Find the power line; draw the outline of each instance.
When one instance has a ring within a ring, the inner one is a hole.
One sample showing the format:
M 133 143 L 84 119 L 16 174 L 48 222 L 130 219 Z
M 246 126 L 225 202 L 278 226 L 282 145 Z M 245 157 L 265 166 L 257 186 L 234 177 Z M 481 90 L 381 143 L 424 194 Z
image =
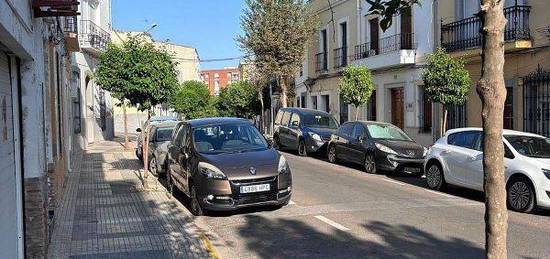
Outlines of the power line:
M 222 58 L 208 59 L 198 59 L 182 58 L 174 57 L 172 58 L 177 60 L 184 61 L 191 61 L 195 62 L 199 61 L 200 63 L 215 62 L 227 61 L 234 60 L 238 60 L 248 57 L 246 56 L 239 56 L 237 57 Z

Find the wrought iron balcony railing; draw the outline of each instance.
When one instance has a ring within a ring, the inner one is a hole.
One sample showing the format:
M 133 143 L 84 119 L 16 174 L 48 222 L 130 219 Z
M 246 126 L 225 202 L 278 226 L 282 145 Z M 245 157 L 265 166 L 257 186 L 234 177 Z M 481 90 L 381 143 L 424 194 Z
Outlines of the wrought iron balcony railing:
M 442 25 L 441 28 L 441 43 L 443 48 L 450 52 L 480 47 L 482 42 L 482 36 L 480 32 L 481 26 L 481 21 L 479 16 L 474 16 L 465 19 Z M 505 27 L 505 41 L 526 40 L 531 39 L 529 23 L 530 6 L 520 5 L 516 5 L 504 9 L 504 14 L 508 22 Z
M 63 30 L 64 33 L 78 33 L 77 18 L 77 16 L 66 16 L 68 17 L 64 17 Z
M 327 71 L 328 69 L 328 57 L 327 52 L 322 52 L 315 55 L 316 59 L 316 72 L 320 72 Z
M 105 50 L 108 42 L 110 41 L 110 34 L 106 31 L 91 21 L 89 20 L 81 20 L 79 38 L 82 46 L 89 46 L 94 49 L 101 51 Z
M 382 38 L 377 41 L 373 42 L 369 42 L 354 46 L 355 48 L 353 58 L 356 60 L 366 58 L 377 55 L 384 54 L 399 50 L 410 50 L 416 48 L 414 40 L 414 33 L 402 33 Z
M 348 56 L 347 46 L 339 48 L 335 49 L 334 50 L 334 68 L 339 68 L 347 66 Z

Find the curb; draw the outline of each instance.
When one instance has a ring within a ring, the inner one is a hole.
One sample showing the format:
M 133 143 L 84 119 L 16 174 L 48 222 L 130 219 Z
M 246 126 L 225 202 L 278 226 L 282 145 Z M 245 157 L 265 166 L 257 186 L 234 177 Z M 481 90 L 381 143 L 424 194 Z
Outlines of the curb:
M 212 259 L 219 259 L 219 257 L 216 251 L 210 241 L 208 237 L 202 232 L 199 232 L 197 233 L 201 239 L 204 243 Z

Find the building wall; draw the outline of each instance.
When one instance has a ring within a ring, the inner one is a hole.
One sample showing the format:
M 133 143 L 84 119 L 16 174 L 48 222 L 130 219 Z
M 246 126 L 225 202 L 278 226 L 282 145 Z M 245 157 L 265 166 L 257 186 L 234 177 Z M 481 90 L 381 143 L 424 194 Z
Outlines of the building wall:
M 238 81 L 240 77 L 238 68 L 222 68 L 224 69 L 201 70 L 200 74 L 202 82 L 204 82 L 208 87 L 211 95 L 218 95 L 221 90 L 228 86 L 232 83 Z M 215 88 L 216 82 L 216 78 L 218 78 L 218 89 Z M 231 78 L 229 77 L 229 73 L 231 73 Z
M 543 28 L 548 26 L 548 17 L 547 12 L 543 11 L 547 3 L 543 1 L 529 1 L 527 2 L 531 9 L 529 19 L 529 25 L 532 40 L 529 43 L 530 47 L 520 49 L 513 47 L 513 43 L 506 43 L 505 50 L 504 78 L 507 89 L 513 93 L 513 129 L 518 130 L 524 130 L 524 96 L 523 77 L 536 72 L 538 68 L 543 71 L 550 71 L 550 40 L 542 33 L 537 32 L 536 28 Z M 481 76 L 481 63 L 480 48 L 469 49 L 471 50 L 452 52 L 451 55 L 465 58 L 466 64 L 465 66 L 469 73 L 472 81 L 472 87 L 466 103 L 466 110 L 467 126 L 476 127 L 482 127 L 482 121 L 480 113 L 481 107 L 481 101 L 476 90 L 476 85 Z M 455 21 L 456 5 L 455 1 L 439 1 L 439 5 L 438 12 L 440 19 L 447 23 Z M 513 5 L 513 2 L 507 1 L 508 6 Z M 520 5 L 523 1 L 518 1 Z

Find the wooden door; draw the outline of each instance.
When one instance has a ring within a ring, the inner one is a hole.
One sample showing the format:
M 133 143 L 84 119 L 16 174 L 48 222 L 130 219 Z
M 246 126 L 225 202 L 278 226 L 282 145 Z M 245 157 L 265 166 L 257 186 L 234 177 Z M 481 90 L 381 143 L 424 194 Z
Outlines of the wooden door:
M 413 40 L 412 33 L 412 12 L 410 7 L 407 8 L 402 10 L 401 13 L 401 49 L 412 49 L 412 45 Z
M 392 124 L 402 129 L 404 128 L 404 90 L 402 87 L 398 88 L 391 89 L 391 104 Z

